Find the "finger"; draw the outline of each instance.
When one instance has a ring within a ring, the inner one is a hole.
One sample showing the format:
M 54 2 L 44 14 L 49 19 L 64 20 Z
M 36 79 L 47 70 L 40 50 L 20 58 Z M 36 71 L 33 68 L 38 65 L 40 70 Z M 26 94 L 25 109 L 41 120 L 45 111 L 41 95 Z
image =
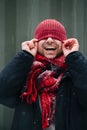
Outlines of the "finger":
M 73 38 L 71 39 L 66 40 L 63 44 L 63 47 L 67 49 L 72 49 L 75 44 L 78 43 L 75 41 L 77 40 Z
M 32 38 L 33 42 L 38 42 L 38 39 L 34 38 L 33 39 Z
M 36 40 L 32 40 L 30 44 L 29 45 L 29 46 L 31 49 L 37 47 L 37 41 Z
M 26 48 L 29 43 L 29 41 L 26 41 L 22 43 L 21 46 L 22 48 Z

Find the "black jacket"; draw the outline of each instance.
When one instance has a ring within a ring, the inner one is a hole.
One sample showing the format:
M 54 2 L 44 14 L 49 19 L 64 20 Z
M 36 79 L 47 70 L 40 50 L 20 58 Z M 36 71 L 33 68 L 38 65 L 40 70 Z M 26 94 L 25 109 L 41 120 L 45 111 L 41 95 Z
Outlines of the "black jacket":
M 55 126 L 55 130 L 87 130 L 87 61 L 84 57 L 80 52 L 73 52 L 66 57 L 67 69 L 61 81 L 60 85 L 58 89 L 56 104 L 56 111 L 55 115 L 56 119 Z M 27 75 L 30 69 L 33 62 L 34 57 L 30 54 L 25 51 L 20 51 L 12 60 L 3 70 L 0 74 L 0 103 L 12 108 L 15 108 L 14 119 L 13 118 L 12 130 L 42 130 L 41 127 L 41 115 L 38 98 L 37 99 L 36 103 L 31 104 L 27 104 L 21 100 L 20 95 L 23 89 L 23 87 L 27 78 Z

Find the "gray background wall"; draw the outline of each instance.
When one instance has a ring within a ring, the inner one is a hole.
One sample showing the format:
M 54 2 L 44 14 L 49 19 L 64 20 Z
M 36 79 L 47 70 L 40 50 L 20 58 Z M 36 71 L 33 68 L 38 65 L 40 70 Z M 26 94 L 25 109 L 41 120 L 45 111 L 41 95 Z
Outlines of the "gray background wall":
M 2 70 L 4 66 L 8 63 L 15 54 L 16 53 L 21 49 L 21 43 L 26 40 L 29 40 L 33 38 L 33 33 L 35 28 L 38 23 L 44 19 L 49 18 L 54 18 L 60 21 L 65 27 L 67 31 L 67 36 L 70 37 L 75 37 L 79 40 L 80 46 L 80 50 L 87 58 L 87 35 L 86 37 L 87 31 L 87 1 L 85 0 L 13 0 L 15 1 L 9 0 L 0 0 L 0 70 Z M 14 110 L 2 105 L 0 105 L 0 130 L 10 130 L 10 128 L 14 111 Z

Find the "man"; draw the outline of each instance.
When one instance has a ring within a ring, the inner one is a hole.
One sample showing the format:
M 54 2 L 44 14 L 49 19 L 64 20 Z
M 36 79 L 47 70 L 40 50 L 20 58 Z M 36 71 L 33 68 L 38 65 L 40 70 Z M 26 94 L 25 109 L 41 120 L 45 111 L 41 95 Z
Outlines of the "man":
M 59 22 L 54 19 L 46 19 L 37 25 L 34 33 L 34 37 L 32 40 L 22 43 L 22 49 L 13 59 L 3 70 L 0 75 L 0 102 L 5 105 L 15 108 L 14 119 L 13 118 L 12 130 L 68 130 L 86 130 L 87 128 L 87 75 L 87 62 L 83 55 L 79 51 L 79 44 L 77 39 L 73 38 L 68 39 L 66 35 L 66 31 L 63 25 Z

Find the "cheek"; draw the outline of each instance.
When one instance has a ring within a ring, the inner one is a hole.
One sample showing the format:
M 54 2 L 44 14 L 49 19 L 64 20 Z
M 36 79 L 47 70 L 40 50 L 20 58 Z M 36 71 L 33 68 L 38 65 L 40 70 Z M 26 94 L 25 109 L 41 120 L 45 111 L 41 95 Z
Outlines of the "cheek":
M 58 56 L 63 53 L 62 47 L 61 47 L 57 49 L 57 56 Z
M 42 48 L 42 44 L 41 44 L 37 46 L 37 49 L 38 53 L 42 54 L 44 51 L 43 46 Z

